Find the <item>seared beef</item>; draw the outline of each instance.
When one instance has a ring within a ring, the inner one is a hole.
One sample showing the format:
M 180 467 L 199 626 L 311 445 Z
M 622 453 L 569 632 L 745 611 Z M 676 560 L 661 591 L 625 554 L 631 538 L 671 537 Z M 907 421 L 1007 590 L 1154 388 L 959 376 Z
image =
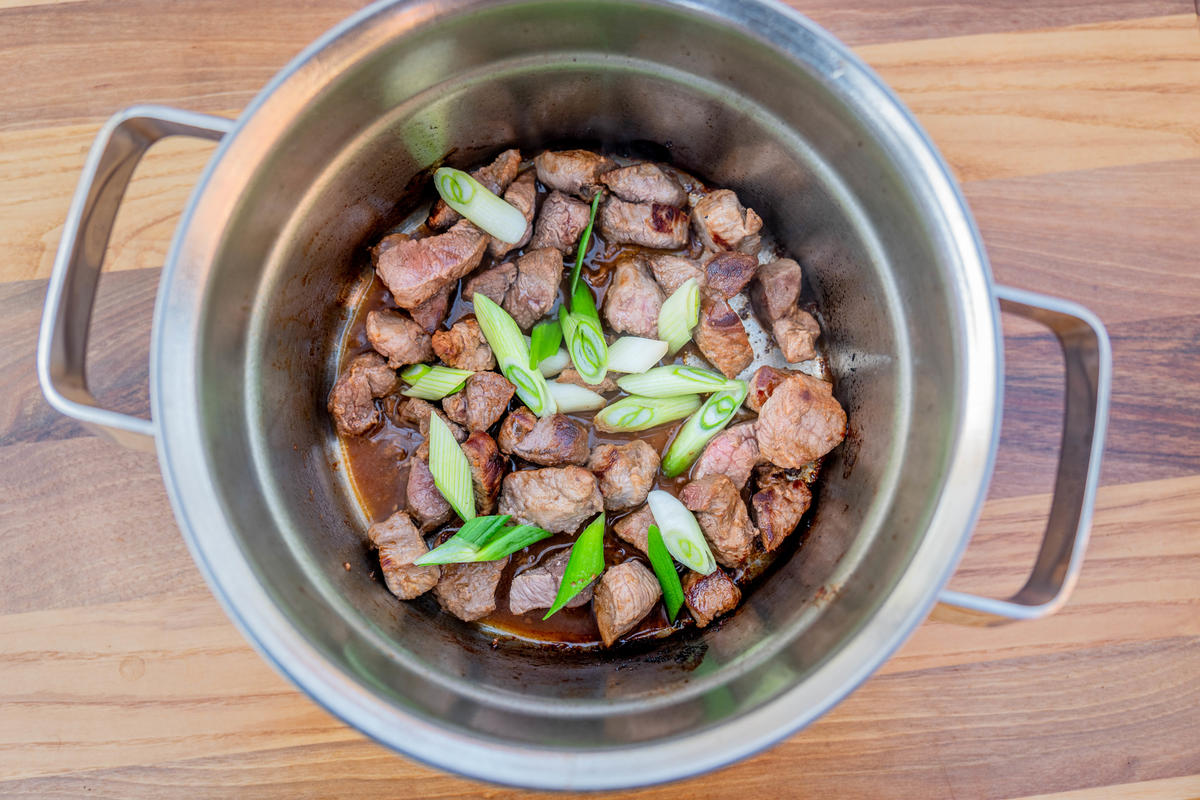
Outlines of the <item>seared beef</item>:
M 532 221 L 534 217 L 536 200 L 536 184 L 534 171 L 527 171 L 514 181 L 504 194 L 503 199 L 523 213 L 527 222 L 526 230 L 520 239 L 515 243 L 504 242 L 494 237 L 490 238 L 488 249 L 489 254 L 496 258 L 501 258 L 513 249 L 525 246 L 529 242 L 533 229 Z
M 568 464 L 583 465 L 588 459 L 588 433 L 581 424 L 562 414 L 553 414 L 539 419 L 527 408 L 522 406 L 509 414 L 501 426 L 498 436 L 499 445 L 502 451 L 536 464 L 547 466 L 557 466 Z
M 614 530 L 618 537 L 644 553 L 648 552 L 648 529 L 650 525 L 655 523 L 654 517 L 648 506 L 644 505 L 615 523 Z
M 517 276 L 517 269 L 514 262 L 506 262 L 492 268 L 479 272 L 466 280 L 463 287 L 463 298 L 473 302 L 475 293 L 482 293 L 498 305 L 502 305 L 507 293 L 516 280 Z
M 370 249 L 370 255 L 373 268 L 378 268 L 378 263 L 379 259 L 386 251 L 399 244 L 405 242 L 410 241 L 413 237 L 407 233 L 399 232 L 389 234 L 381 239 L 374 247 Z
M 621 636 L 628 632 L 649 613 L 661 596 L 661 587 L 655 575 L 639 561 L 628 561 L 608 568 L 601 576 L 594 593 L 593 606 L 598 627 L 605 646 L 610 646 Z
M 441 292 L 447 285 L 469 273 L 479 265 L 487 245 L 488 236 L 466 220 L 461 220 L 443 234 L 401 242 L 378 254 L 377 273 L 392 294 L 395 303 L 402 308 L 415 308 Z
M 587 467 L 597 476 L 606 509 L 614 511 L 628 509 L 645 502 L 648 493 L 652 487 L 660 464 L 660 457 L 656 450 L 644 440 L 635 440 L 623 445 L 602 444 L 596 447 L 588 461 Z
M 812 502 L 811 490 L 797 475 L 789 475 L 787 470 L 770 467 L 756 471 L 759 490 L 751 497 L 751 505 L 756 525 L 760 532 L 763 547 L 768 552 L 775 549 L 793 532 Z
M 529 244 L 531 249 L 553 247 L 565 255 L 574 252 L 581 235 L 587 224 L 590 214 L 590 209 L 587 203 L 582 202 L 558 191 L 554 191 L 546 198 L 537 217 L 534 235 Z
M 801 289 L 802 271 L 800 265 L 790 258 L 783 258 L 760 267 L 757 274 L 757 280 L 752 290 L 752 296 L 755 306 L 762 318 L 768 322 L 772 322 L 786 315 L 796 306 Z
M 692 215 L 692 225 L 705 248 L 712 251 L 727 250 L 740 250 L 751 253 L 758 248 L 759 241 L 758 233 L 762 226 L 762 220 L 752 209 L 744 208 L 733 191 L 726 189 L 718 189 L 706 195 L 694 204 Z
M 371 429 L 380 420 L 380 413 L 374 402 L 374 398 L 385 396 L 396 389 L 398 381 L 396 374 L 377 353 L 367 352 L 353 358 L 338 377 L 328 399 L 327 407 L 339 431 L 347 435 L 359 435 Z
M 520 153 L 514 148 L 503 152 L 491 163 L 470 172 L 473 177 L 495 194 L 502 195 L 515 178 L 521 161 Z M 448 227 L 462 218 L 439 198 L 433 206 L 427 224 L 431 229 L 440 230 Z
M 451 420 L 440 410 L 436 408 L 428 402 L 419 398 L 409 398 L 407 402 L 397 407 L 395 423 L 402 427 L 414 427 L 419 431 L 422 437 L 428 438 L 430 414 L 437 413 L 447 425 L 457 441 L 462 442 L 467 437 L 467 433 L 462 427 Z
M 498 513 L 512 515 L 517 522 L 533 524 L 551 532 L 574 532 L 602 511 L 603 503 L 594 475 L 581 467 L 570 466 L 561 468 L 548 468 L 514 472 L 504 477 Z
M 745 422 L 730 427 L 714 436 L 708 443 L 698 459 L 692 473 L 693 477 L 697 479 L 710 475 L 720 474 L 727 476 L 739 490 L 745 486 L 754 467 L 762 461 L 755 434 L 755 422 Z
M 781 369 L 763 365 L 756 370 L 749 383 L 749 389 L 746 401 L 746 406 L 757 413 L 761 411 L 762 406 L 773 391 L 792 375 L 797 373 L 792 370 Z
M 535 567 L 527 569 L 513 578 L 509 590 L 509 609 L 511 614 L 522 614 L 535 609 L 546 609 L 552 606 L 557 595 L 570 555 L 570 550 L 561 550 Z M 593 597 L 593 585 L 590 584 L 565 604 L 568 609 L 587 604 Z
M 419 324 L 399 312 L 391 310 L 373 310 L 368 313 L 365 326 L 368 340 L 374 349 L 382 355 L 388 358 L 388 366 L 396 370 L 407 365 L 425 362 L 433 359 L 433 351 L 430 337 Z
M 664 296 L 640 259 L 626 258 L 617 264 L 604 299 L 603 310 L 605 318 L 614 332 L 622 332 L 648 338 L 657 338 L 657 324 Z
M 368 537 L 378 551 L 381 572 L 389 589 L 396 597 L 406 600 L 415 598 L 434 587 L 440 576 L 439 566 L 414 566 L 413 561 L 428 552 L 428 547 L 406 512 L 398 511 L 385 520 L 371 525 L 368 529 Z
M 811 314 L 795 307 L 791 312 L 775 321 L 773 327 L 773 334 L 785 359 L 792 363 L 804 361 L 817 357 L 815 343 L 820 334 L 820 327 L 816 319 Z
M 688 509 L 693 511 L 718 563 L 728 567 L 735 567 L 745 562 L 752 552 L 752 544 L 758 533 L 749 519 L 746 507 L 738 489 L 726 475 L 710 475 L 688 483 L 678 497 Z
M 435 295 L 421 304 L 411 309 L 409 313 L 425 332 L 431 334 L 440 328 L 447 317 L 454 288 L 454 283 L 448 283 Z
M 569 367 L 562 370 L 554 379 L 557 383 L 566 383 L 580 386 L 604 395 L 616 392 L 619 388 L 611 372 L 606 374 L 605 378 L 598 384 L 587 383 L 575 369 Z
M 452 515 L 452 509 L 435 485 L 433 477 L 426 462 L 415 456 L 409 459 L 410 470 L 406 490 L 407 510 L 423 531 L 430 531 L 449 521 Z
M 476 512 L 479 516 L 489 515 L 494 513 L 507 461 L 500 453 L 495 441 L 485 431 L 474 431 L 461 445 L 471 470 L 473 491 L 475 500 Z
M 684 247 L 688 241 L 688 224 L 685 212 L 674 206 L 655 203 L 628 203 L 613 196 L 603 203 L 598 216 L 598 225 L 607 244 L 632 244 L 659 249 L 676 249 Z
M 683 583 L 685 602 L 698 627 L 704 628 L 715 618 L 731 611 L 737 606 L 741 598 L 741 593 L 728 574 L 719 568 L 706 576 L 690 571 L 684 576 Z
M 504 414 L 516 388 L 504 377 L 494 372 L 478 372 L 467 379 L 464 389 L 443 399 L 442 406 L 448 418 L 472 431 L 488 430 Z
M 766 460 L 785 468 L 798 468 L 826 454 L 842 441 L 845 435 L 847 416 L 825 382 L 802 373 L 795 373 L 777 387 L 762 407 L 756 426 L 756 433 L 761 453 Z
M 442 565 L 441 577 L 434 589 L 434 595 L 443 609 L 465 621 L 474 621 L 496 610 L 496 591 L 503 572 L 508 563 L 510 556 L 496 561 Z
M 527 252 L 516 260 L 517 277 L 505 296 L 502 306 L 514 319 L 522 330 L 528 330 L 550 311 L 557 296 L 563 273 L 563 260 L 560 252 L 552 248 L 543 248 Z
M 705 263 L 706 285 L 708 289 L 717 293 L 727 300 L 742 291 L 754 276 L 758 266 L 757 258 L 753 255 L 737 252 L 722 252 L 715 255 Z
M 741 319 L 721 297 L 706 293 L 702 298 L 698 324 L 693 331 L 693 338 L 705 358 L 728 378 L 734 378 L 753 361 L 753 350 Z
M 640 163 L 610 171 L 602 176 L 600 180 L 617 196 L 623 200 L 634 203 L 655 203 L 679 207 L 684 205 L 688 199 L 686 193 L 678 181 L 659 166 L 649 163 Z
M 694 261 L 677 256 L 663 253 L 649 254 L 646 259 L 650 266 L 655 279 L 661 287 L 667 296 L 672 295 L 685 281 L 695 278 L 702 287 L 705 279 L 705 272 Z
M 616 164 L 605 156 L 583 150 L 570 150 L 555 152 L 544 152 L 535 157 L 534 162 L 538 179 L 548 188 L 575 195 L 588 202 L 599 188 L 599 179 L 602 174 L 614 168 Z
M 478 372 L 493 369 L 496 365 L 496 360 L 476 319 L 472 316 L 467 316 L 455 323 L 449 330 L 439 331 L 432 336 L 432 349 L 443 362 L 453 368 Z

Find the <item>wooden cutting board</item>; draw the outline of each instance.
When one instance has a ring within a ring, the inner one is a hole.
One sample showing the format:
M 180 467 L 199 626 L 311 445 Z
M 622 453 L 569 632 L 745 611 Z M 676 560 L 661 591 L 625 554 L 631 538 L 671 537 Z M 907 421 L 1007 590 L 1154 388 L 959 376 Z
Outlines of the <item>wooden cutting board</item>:
M 752 760 L 696 780 L 639 793 L 642 797 L 953 798 L 1178 798 L 1200 796 L 1200 40 L 1190 0 L 926 0 L 810 0 L 793 4 L 854 46 L 914 110 L 963 182 L 1000 282 L 1077 299 L 1100 314 L 1113 337 L 1115 381 L 1106 461 L 1090 550 L 1072 602 L 1052 619 L 985 630 L 927 621 L 877 675 L 814 726 Z M 290 56 L 355 8 L 356 2 L 0 0 L 0 556 L 0 795 L 40 797 L 516 797 L 522 793 L 455 779 L 394 755 L 337 722 L 270 669 L 245 643 L 205 588 L 180 539 L 152 456 L 124 451 L 54 414 L 42 399 L 34 378 L 34 344 L 46 279 L 86 149 L 108 113 L 143 100 L 233 116 Z M 983 519 L 952 587 L 995 595 L 1015 590 L 1031 563 L 1048 501 L 1061 415 L 1061 364 L 1053 341 L 1034 326 L 1008 320 L 1005 422 L 999 467 Z M 145 411 L 146 341 L 157 273 L 182 207 L 212 145 L 168 141 L 141 165 L 118 223 L 95 323 L 91 370 L 103 401 L 123 410 Z

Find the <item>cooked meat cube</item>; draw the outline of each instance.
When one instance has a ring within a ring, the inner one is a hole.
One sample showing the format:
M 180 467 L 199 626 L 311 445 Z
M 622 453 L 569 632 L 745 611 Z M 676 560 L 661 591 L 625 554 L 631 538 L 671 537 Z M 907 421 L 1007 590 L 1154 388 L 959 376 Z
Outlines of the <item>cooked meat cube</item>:
M 754 276 L 759 264 L 755 256 L 738 252 L 720 252 L 705 262 L 706 287 L 727 299 L 741 292 Z
M 784 316 L 796 307 L 801 287 L 802 273 L 800 265 L 790 258 L 783 258 L 760 267 L 757 273 L 757 280 L 752 290 L 752 298 L 759 313 L 767 322 L 772 322 Z
M 661 596 L 661 587 L 655 575 L 639 561 L 628 561 L 606 569 L 596 586 L 593 599 L 593 607 L 598 627 L 605 646 L 610 646 L 620 637 L 629 631 L 649 613 Z
M 648 553 L 648 529 L 650 525 L 655 523 L 654 517 L 648 506 L 644 505 L 615 523 L 614 530 L 618 537 L 644 553 Z
M 833 396 L 826 382 L 801 373 L 795 373 L 776 388 L 762 407 L 756 426 L 756 433 L 761 453 L 766 460 L 785 468 L 799 468 L 827 453 L 844 439 L 847 419 L 845 412 Z
M 734 378 L 753 361 L 753 350 L 741 319 L 723 298 L 706 292 L 701 301 L 699 323 L 693 331 L 693 338 L 705 359 L 729 378 Z
M 688 608 L 699 627 L 704 628 L 715 618 L 731 611 L 737 606 L 741 598 L 741 592 L 729 576 L 720 568 L 706 576 L 690 571 L 683 579 L 684 598 Z
M 501 455 L 495 442 L 490 435 L 482 431 L 474 431 L 461 445 L 470 466 L 477 515 L 489 515 L 494 513 L 502 481 L 508 461 Z
M 574 368 L 567 367 L 552 380 L 561 383 L 567 383 L 583 387 L 604 395 L 616 392 L 619 388 L 612 373 L 607 373 L 604 379 L 598 384 L 588 384 Z
M 677 256 L 663 253 L 648 255 L 646 259 L 650 266 L 655 279 L 659 284 L 667 296 L 672 295 L 685 281 L 695 278 L 702 286 L 705 279 L 705 271 L 698 266 L 694 261 Z
M 763 365 L 756 370 L 750 381 L 746 404 L 749 408 L 757 413 L 761 411 L 762 406 L 774 390 L 792 375 L 797 374 L 796 371 L 777 368 Z
M 489 242 L 488 251 L 494 258 L 501 258 L 513 249 L 524 246 L 529 242 L 533 228 L 532 221 L 534 216 L 537 193 L 534 171 L 527 171 L 514 181 L 503 195 L 503 199 L 523 213 L 527 222 L 526 230 L 522 237 L 515 243 L 506 243 L 492 236 Z
M 686 213 L 674 206 L 655 203 L 628 203 L 613 196 L 603 203 L 598 216 L 598 225 L 607 244 L 632 244 L 659 249 L 676 249 L 684 247 L 688 241 L 688 226 Z
M 657 165 L 649 163 L 641 163 L 612 170 L 603 175 L 600 179 L 614 194 L 623 200 L 634 203 L 655 203 L 679 207 L 686 203 L 687 195 L 678 180 Z
M 411 309 L 409 313 L 425 332 L 431 334 L 438 330 L 447 317 L 454 288 L 453 283 L 448 283 L 435 295 L 421 304 Z
M 449 521 L 452 515 L 452 509 L 435 485 L 433 477 L 426 462 L 415 456 L 409 459 L 410 468 L 406 490 L 407 510 L 418 524 L 422 531 L 430 531 Z
M 550 189 L 572 194 L 589 201 L 599 188 L 599 176 L 615 168 L 616 164 L 605 156 L 583 150 L 570 150 L 555 152 L 546 151 L 535 157 L 534 163 L 539 181 Z
M 562 550 L 537 566 L 527 569 L 513 578 L 509 590 L 509 609 L 511 614 L 522 614 L 535 609 L 547 609 L 552 606 L 559 590 L 570 555 L 570 550 Z M 586 587 L 566 603 L 566 608 L 573 608 L 583 605 L 592 600 L 594 584 Z
M 644 440 L 634 440 L 624 445 L 603 444 L 596 447 L 586 465 L 597 477 L 606 510 L 624 510 L 643 503 L 653 485 L 660 463 L 659 453 Z
M 755 423 L 745 422 L 730 427 L 714 436 L 708 443 L 698 459 L 692 473 L 695 479 L 718 474 L 727 476 L 739 490 L 745 486 L 755 466 L 762 461 L 755 434 Z
M 521 161 L 520 153 L 512 148 L 499 154 L 493 162 L 468 173 L 495 194 L 502 195 L 515 178 Z M 448 227 L 462 218 L 439 198 L 434 205 L 427 222 L 430 229 L 441 230 Z
M 737 486 L 726 475 L 710 475 L 688 483 L 678 497 L 688 509 L 693 511 L 718 563 L 728 567 L 735 567 L 745 562 L 752 552 L 752 544 L 757 535 Z
M 440 579 L 434 588 L 435 597 L 442 608 L 460 619 L 470 622 L 485 616 L 496 610 L 496 591 L 510 556 L 494 561 L 442 565 Z
M 506 294 L 517 279 L 517 268 L 514 262 L 506 262 L 492 268 L 479 272 L 465 281 L 462 294 L 464 299 L 473 302 L 475 293 L 481 293 L 499 305 L 503 304 Z
M 380 413 L 374 402 L 374 398 L 384 396 L 394 391 L 398 382 L 397 375 L 376 352 L 367 352 L 353 358 L 337 379 L 328 399 L 327 407 L 339 431 L 347 435 L 359 435 L 369 430 L 379 422 Z
M 692 215 L 692 225 L 704 247 L 709 250 L 739 250 L 751 252 L 758 247 L 759 239 L 757 235 L 762 227 L 762 220 L 752 209 L 744 208 L 733 191 L 726 189 L 718 189 L 706 195 L 694 204 Z
M 408 234 L 400 232 L 396 232 L 383 237 L 374 247 L 370 249 L 370 255 L 373 268 L 377 268 L 380 256 L 388 250 L 401 243 L 410 241 L 413 237 Z
M 432 351 L 447 365 L 454 368 L 479 372 L 493 369 L 496 365 L 496 360 L 476 319 L 472 315 L 461 319 L 448 330 L 435 333 L 432 337 Z
M 385 520 L 374 524 L 368 528 L 368 536 L 372 544 L 378 549 L 380 568 L 388 588 L 396 597 L 406 600 L 415 598 L 434 587 L 440 576 L 439 566 L 414 566 L 413 561 L 428 552 L 428 547 L 406 512 L 398 511 Z
M 388 359 L 388 366 L 394 370 L 407 365 L 425 362 L 433 359 L 433 349 L 431 345 L 431 338 L 420 325 L 405 315 L 393 310 L 377 310 L 367 313 L 366 328 L 367 339 L 375 350 Z
M 469 378 L 462 390 L 443 399 L 442 404 L 445 413 L 450 419 L 472 431 L 488 430 L 504 414 L 516 388 L 500 374 L 493 372 L 478 372 Z
M 570 464 L 583 465 L 588 459 L 588 433 L 584 427 L 563 414 L 553 414 L 539 419 L 527 408 L 522 406 L 509 414 L 501 426 L 498 436 L 499 448 L 506 453 L 540 465 L 555 466 Z
M 764 549 L 769 552 L 775 549 L 793 532 L 811 503 L 811 491 L 804 481 L 782 469 L 770 468 L 759 473 L 758 478 L 759 489 L 751 498 L 754 520 L 759 531 Z
M 603 502 L 594 475 L 581 467 L 570 466 L 520 471 L 508 474 L 503 481 L 498 513 L 512 515 L 517 522 L 533 524 L 553 533 L 574 532 L 598 514 L 603 508 Z
M 530 251 L 516 260 L 517 275 L 513 284 L 507 291 L 502 306 L 524 331 L 529 329 L 549 312 L 555 301 L 563 275 L 563 260 L 560 252 L 552 248 L 543 248 Z
M 820 327 L 816 319 L 811 314 L 795 307 L 790 313 L 774 322 L 773 333 L 783 355 L 786 360 L 793 363 L 809 360 L 816 357 L 815 343 L 820 334 Z
M 396 304 L 403 308 L 416 308 L 436 295 L 449 284 L 468 274 L 479 265 L 485 251 L 488 237 L 467 220 L 461 220 L 445 233 L 398 243 L 379 254 L 376 270 L 380 278 L 390 291 Z
M 657 324 L 664 296 L 640 259 L 627 258 L 617 263 L 602 306 L 605 318 L 615 332 L 623 332 L 647 338 L 657 338 Z
M 407 402 L 397 408 L 395 423 L 402 427 L 415 427 L 420 433 L 422 437 L 428 438 L 429 424 L 429 418 L 432 413 L 437 413 L 447 425 L 457 441 L 461 442 L 466 439 L 467 433 L 462 427 L 451 420 L 440 410 L 436 408 L 428 402 L 419 398 L 409 398 Z
M 549 247 L 555 248 L 565 255 L 574 252 L 581 235 L 587 224 L 590 214 L 590 209 L 587 203 L 582 202 L 558 191 L 553 191 L 544 201 L 536 222 L 534 235 L 529 244 L 530 249 Z

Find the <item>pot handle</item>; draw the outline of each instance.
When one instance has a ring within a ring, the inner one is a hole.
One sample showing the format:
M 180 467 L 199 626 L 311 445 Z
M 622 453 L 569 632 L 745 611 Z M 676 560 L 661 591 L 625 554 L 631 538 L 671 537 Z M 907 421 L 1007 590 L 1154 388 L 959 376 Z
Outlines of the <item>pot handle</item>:
M 1035 619 L 1054 613 L 1067 601 L 1077 579 L 1087 545 L 1104 444 L 1111 387 L 1112 360 L 1110 343 L 1104 326 L 1092 311 L 1071 302 L 1015 288 L 996 286 L 995 291 L 1002 310 L 1040 322 L 1056 334 L 1062 349 L 1066 375 L 1065 410 L 1061 449 L 1047 528 L 1033 569 L 1025 585 L 1009 599 L 1003 600 L 943 589 L 934 616 L 947 621 L 976 625 L 994 625 L 1012 621 Z
M 99 275 L 116 216 L 132 173 L 146 151 L 158 140 L 178 134 L 217 141 L 233 128 L 233 120 L 164 106 L 138 105 L 119 111 L 102 126 L 90 150 L 67 216 L 48 287 L 37 347 L 37 375 L 44 395 L 52 408 L 121 444 L 136 449 L 153 451 L 154 422 L 101 407 L 88 389 L 85 371 L 88 335 Z

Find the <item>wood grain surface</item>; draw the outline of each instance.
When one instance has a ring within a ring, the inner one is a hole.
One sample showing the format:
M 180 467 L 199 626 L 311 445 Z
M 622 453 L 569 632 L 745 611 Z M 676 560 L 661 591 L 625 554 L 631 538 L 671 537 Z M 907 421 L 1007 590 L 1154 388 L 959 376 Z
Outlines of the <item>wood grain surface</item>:
M 983 630 L 929 620 L 875 676 L 818 723 L 767 752 L 711 776 L 635 793 L 637 797 L 968 798 L 1155 800 L 1200 797 L 1200 34 L 1191 0 L 794 0 L 793 5 L 854 46 L 914 110 L 963 182 L 1000 282 L 1077 299 L 1101 315 L 1113 339 L 1115 374 L 1110 431 L 1090 550 L 1074 598 L 1059 614 L 1041 621 Z M 300 694 L 250 649 L 210 596 L 179 537 L 153 456 L 122 450 L 50 410 L 37 388 L 33 357 L 42 299 L 66 210 L 91 139 L 110 112 L 134 102 L 160 102 L 233 116 L 298 49 L 359 6 L 349 0 L 311 2 L 0 0 L 0 526 L 0 796 L 45 798 L 518 797 L 523 793 L 457 779 L 396 756 L 341 724 Z M 1052 337 L 1026 322 L 1006 319 L 1007 385 L 1000 461 L 982 522 L 951 586 L 996 595 L 1017 589 L 1030 565 L 1049 503 L 1062 404 L 1061 360 Z M 113 408 L 145 414 L 147 338 L 158 273 L 180 211 L 212 145 L 168 141 L 139 167 L 113 237 L 94 322 L 89 364 L 99 397 Z

